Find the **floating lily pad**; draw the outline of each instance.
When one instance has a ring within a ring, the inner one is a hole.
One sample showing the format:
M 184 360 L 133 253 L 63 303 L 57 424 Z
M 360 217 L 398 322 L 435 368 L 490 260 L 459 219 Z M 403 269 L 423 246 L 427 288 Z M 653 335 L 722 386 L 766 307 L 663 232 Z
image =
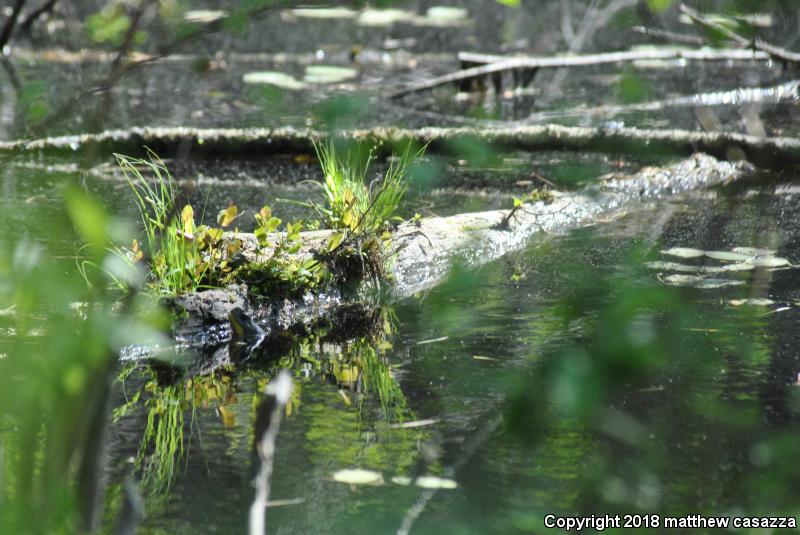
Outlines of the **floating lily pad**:
M 660 251 L 664 254 L 672 256 L 676 256 L 682 258 L 694 258 L 702 256 L 705 254 L 705 251 L 697 249 L 691 248 L 678 247 L 674 247 L 669 249 Z
M 248 84 L 266 84 L 290 90 L 297 90 L 305 88 L 306 84 L 302 81 L 296 79 L 288 74 L 276 71 L 260 71 L 248 73 L 243 76 L 243 81 Z
M 436 477 L 438 476 L 420 476 L 415 480 L 415 484 L 421 488 L 432 489 L 453 489 L 457 487 L 457 483 L 451 479 Z
M 751 255 L 733 252 L 723 251 L 706 251 L 704 256 L 714 259 L 723 261 L 738 262 L 744 262 L 750 260 L 753 256 Z
M 739 271 L 747 271 L 752 270 L 757 266 L 751 261 L 749 260 L 745 262 L 739 262 L 725 265 L 721 266 L 709 266 L 704 268 L 704 271 L 708 273 L 719 273 Z
M 300 8 L 288 10 L 292 15 L 302 18 L 329 19 L 345 19 L 354 18 L 357 14 L 357 12 L 351 9 L 343 7 L 334 7 L 330 8 Z
M 405 21 L 409 21 L 415 19 L 415 14 L 409 11 L 397 9 L 367 9 L 359 14 L 356 23 L 363 26 L 378 27 L 389 26 L 398 22 Z
M 749 247 L 734 247 L 731 252 L 745 254 L 755 256 L 770 256 L 774 255 L 777 251 L 773 250 Z
M 306 68 L 303 80 L 308 83 L 323 84 L 332 83 L 336 83 L 357 77 L 357 71 L 351 68 L 345 67 L 325 65 L 311 65 Z
M 714 279 L 705 279 L 701 281 L 691 285 L 694 287 L 700 289 L 712 289 L 735 286 L 739 286 L 744 285 L 744 281 L 738 280 Z
M 672 274 L 667 276 L 662 279 L 665 283 L 678 286 L 689 286 L 703 281 L 704 277 L 697 275 Z
M 223 10 L 192 10 L 184 12 L 184 18 L 187 22 L 204 23 L 209 23 L 227 17 L 227 12 Z
M 759 267 L 778 267 L 791 266 L 791 263 L 786 259 L 778 257 L 766 256 L 768 257 L 758 257 L 752 260 L 753 264 Z
M 468 13 L 467 9 L 457 7 L 445 6 L 432 6 L 426 12 L 426 18 L 446 22 L 457 21 L 461 21 L 468 18 Z
M 355 485 L 381 485 L 384 481 L 381 473 L 369 470 L 356 468 L 358 469 L 346 469 L 340 470 L 333 474 L 332 477 L 335 481 Z
M 677 263 L 675 262 L 654 261 L 650 262 L 646 262 L 644 265 L 652 269 L 656 269 L 666 271 L 673 271 L 689 273 L 699 273 L 705 269 L 701 266 L 695 266 Z
M 415 17 L 411 22 L 417 26 L 440 27 L 455 27 L 464 26 L 470 23 L 467 10 L 462 8 L 443 6 L 435 6 L 428 9 L 425 15 Z
M 737 299 L 729 300 L 729 304 L 736 306 L 746 305 L 759 306 L 769 306 L 775 303 L 771 299 L 763 298 L 748 298 L 746 299 Z
M 427 489 L 452 489 L 457 488 L 457 484 L 454 480 L 430 475 L 422 476 L 413 481 L 416 486 Z M 412 479 L 406 476 L 394 476 L 390 479 L 393 483 L 404 486 L 408 486 L 412 483 Z

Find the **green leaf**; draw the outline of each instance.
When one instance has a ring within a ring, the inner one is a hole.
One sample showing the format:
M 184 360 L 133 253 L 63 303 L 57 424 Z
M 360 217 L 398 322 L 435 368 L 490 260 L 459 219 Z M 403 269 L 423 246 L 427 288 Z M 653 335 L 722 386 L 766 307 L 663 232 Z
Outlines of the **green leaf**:
M 194 219 L 194 215 L 193 208 L 189 205 L 185 205 L 181 213 L 182 231 L 185 237 L 192 237 L 195 231 Z
M 509 7 L 516 8 L 520 7 L 521 3 L 521 0 L 496 0 L 498 3 Z
M 66 204 L 69 216 L 76 229 L 83 239 L 93 247 L 98 252 L 102 252 L 107 244 L 107 228 L 108 218 L 104 209 L 98 202 L 91 198 L 81 189 L 74 187 L 67 190 L 65 197 Z
M 334 233 L 329 239 L 327 245 L 327 249 L 329 252 L 334 250 L 341 244 L 343 237 L 343 233 Z
M 225 228 L 231 225 L 240 215 L 238 212 L 238 207 L 234 204 L 230 204 L 228 207 L 220 211 L 217 217 L 217 221 L 219 225 Z
M 657 13 L 665 11 L 671 7 L 673 0 L 647 0 L 647 4 L 650 10 Z

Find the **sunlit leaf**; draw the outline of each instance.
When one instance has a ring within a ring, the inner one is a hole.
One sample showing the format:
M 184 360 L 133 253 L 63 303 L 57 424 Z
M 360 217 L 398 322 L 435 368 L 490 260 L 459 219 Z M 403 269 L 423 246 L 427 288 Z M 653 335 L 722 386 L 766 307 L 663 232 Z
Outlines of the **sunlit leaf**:
M 183 232 L 184 236 L 189 236 L 193 235 L 195 231 L 194 216 L 194 212 L 192 206 L 187 204 L 182 210 L 181 215 L 181 222 L 182 224 L 181 229 Z
M 230 204 L 229 206 L 219 212 L 217 218 L 217 222 L 221 227 L 225 228 L 231 225 L 241 214 L 239 214 L 237 206 L 234 204 Z

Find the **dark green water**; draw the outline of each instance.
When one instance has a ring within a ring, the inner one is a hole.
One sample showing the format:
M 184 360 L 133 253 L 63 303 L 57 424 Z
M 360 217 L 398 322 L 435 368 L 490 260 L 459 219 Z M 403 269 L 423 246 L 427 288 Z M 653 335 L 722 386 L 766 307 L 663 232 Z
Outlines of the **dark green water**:
M 424 490 L 391 483 L 391 476 L 416 473 L 424 449 L 439 452 L 425 471 L 441 475 L 452 467 L 457 488 L 437 491 L 412 526 L 416 533 L 506 533 L 542 531 L 542 517 L 548 512 L 681 514 L 796 514 L 798 470 L 793 458 L 798 429 L 800 359 L 796 350 L 799 290 L 797 269 L 740 271 L 719 276 L 742 285 L 713 289 L 668 286 L 661 281 L 671 272 L 648 269 L 644 261 L 674 260 L 659 251 L 675 246 L 727 251 L 738 246 L 769 248 L 794 263 L 799 260 L 800 221 L 792 208 L 795 194 L 768 184 L 756 190 L 724 191 L 659 205 L 603 226 L 552 239 L 474 272 L 457 273 L 448 283 L 428 293 L 394 304 L 394 328 L 379 351 L 399 392 L 393 403 L 382 404 L 375 393 L 359 394 L 348 375 L 331 363 L 340 358 L 341 348 L 297 347 L 278 363 L 263 362 L 240 374 L 222 375 L 194 387 L 195 396 L 207 398 L 187 406 L 183 428 L 186 453 L 179 461 L 170 491 L 148 497 L 141 533 L 231 533 L 245 531 L 255 463 L 252 451 L 254 408 L 267 378 L 282 366 L 293 365 L 297 388 L 279 437 L 271 499 L 300 501 L 267 510 L 272 533 L 395 533 Z M 114 473 L 126 473 L 145 424 L 141 410 L 119 421 L 112 430 Z M 331 475 L 347 467 L 382 472 L 384 485 L 354 486 L 334 481 Z M 433 426 L 396 430 L 391 424 L 435 418 Z M 344 353 L 357 360 L 370 347 L 353 340 Z M 770 298 L 774 304 L 734 306 L 731 299 Z M 676 260 L 685 264 L 726 265 L 712 259 Z
M 796 176 L 788 172 L 768 182 L 703 193 L 643 208 L 615 221 L 537 242 L 528 249 L 473 271 L 457 271 L 448 282 L 422 295 L 390 304 L 368 336 L 329 340 L 325 331 L 272 349 L 272 355 L 208 377 L 176 381 L 161 367 L 120 368 L 111 399 L 116 411 L 105 446 L 102 532 L 111 533 L 122 506 L 122 484 L 131 475 L 144 497 L 139 534 L 245 533 L 257 462 L 252 446 L 257 410 L 266 384 L 281 368 L 291 369 L 296 389 L 278 438 L 271 499 L 285 502 L 267 510 L 269 533 L 431 533 L 541 533 L 547 514 L 800 515 L 800 469 L 796 454 L 800 433 L 800 270 L 800 219 Z M 646 111 L 606 108 L 742 87 L 765 87 L 794 80 L 797 72 L 774 62 L 609 65 L 576 69 L 555 84 L 557 73 L 542 71 L 527 90 L 460 94 L 451 86 L 393 101 L 385 92 L 459 68 L 456 51 L 548 55 L 571 46 L 563 34 L 564 7 L 571 4 L 580 31 L 581 2 L 524 1 L 519 10 L 481 0 L 465 0 L 469 24 L 442 28 L 407 22 L 368 28 L 355 19 L 305 19 L 277 11 L 252 22 L 248 30 L 212 33 L 179 56 L 145 66 L 120 81 L 108 110 L 99 115 L 104 94 L 94 92 L 38 134 L 80 133 L 88 129 L 139 126 L 412 126 L 468 123 L 480 118 L 612 127 L 700 129 L 697 110 L 712 114 L 724 130 L 743 133 L 747 113 L 759 116 L 768 135 L 797 135 L 797 99 L 762 103 L 747 112 L 734 97 Z M 74 526 L 76 442 L 91 420 L 82 404 L 97 385 L 86 372 L 97 345 L 142 342 L 140 334 L 110 320 L 95 337 L 68 305 L 90 297 L 75 263 L 88 255 L 65 212 L 63 191 L 71 183 L 101 201 L 117 223 L 137 220 L 127 185 L 108 160 L 88 174 L 77 173 L 77 164 L 96 163 L 82 154 L 69 163 L 31 156 L 2 162 L 0 176 L 0 520 L 35 533 L 37 524 Z M 635 170 L 642 163 L 634 155 L 500 154 L 478 144 L 451 148 L 450 156 L 431 155 L 414 181 L 401 215 L 443 215 L 511 206 L 511 197 L 535 186 L 534 171 L 570 189 L 619 167 Z M 319 200 L 319 190 L 302 181 L 320 178 L 312 159 L 255 155 L 246 161 L 173 161 L 183 197 L 213 217 L 232 200 L 244 211 L 243 230 L 265 201 L 286 221 L 311 215 L 294 201 Z M 22 84 L 18 92 L 6 76 L 0 97 L 0 139 L 30 136 L 37 110 L 56 111 L 108 70 L 94 59 L 73 63 L 34 53 L 51 48 L 81 49 L 82 21 L 106 2 L 72 2 L 63 26 L 13 45 L 9 58 Z M 660 44 L 629 30 L 634 23 L 692 32 L 674 9 L 652 14 L 639 3 L 591 30 L 583 51 L 624 50 L 638 44 Z M 706 1 L 702 8 L 731 15 L 740 10 L 763 10 L 773 17 L 758 35 L 796 51 L 798 10 L 792 1 L 754 2 Z M 357 71 L 354 79 L 292 92 L 243 82 L 247 73 L 273 70 L 301 78 L 307 64 L 346 66 Z M 729 254 L 736 247 L 771 249 L 773 264 L 738 270 L 735 260 L 674 257 L 661 252 L 675 246 Z M 393 477 L 425 474 L 451 478 L 456 487 L 433 492 L 392 482 Z M 351 485 L 334 481 L 334 474 L 349 467 L 381 473 L 382 485 Z M 35 451 L 29 475 L 43 485 L 25 495 L 25 476 L 16 469 Z M 233 10 L 238 1 L 191 5 Z M 141 50 L 153 51 L 161 39 L 155 30 Z M 399 6 L 422 15 L 428 3 Z M 16 493 L 36 498 L 29 505 L 15 499 Z

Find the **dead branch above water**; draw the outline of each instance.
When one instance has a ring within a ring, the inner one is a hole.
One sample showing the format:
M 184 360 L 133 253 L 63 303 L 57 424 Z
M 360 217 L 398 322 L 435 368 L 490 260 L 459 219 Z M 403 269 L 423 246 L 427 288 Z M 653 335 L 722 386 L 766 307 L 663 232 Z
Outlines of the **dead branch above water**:
M 692 50 L 656 50 L 622 51 L 593 54 L 542 57 L 530 56 L 509 57 L 465 52 L 458 53 L 459 60 L 468 63 L 477 63 L 481 65 L 460 70 L 456 72 L 415 83 L 389 94 L 389 98 L 396 98 L 413 93 L 432 89 L 439 86 L 505 71 L 531 69 L 588 66 L 643 60 L 686 60 L 709 61 L 749 61 L 770 59 L 770 55 L 766 52 L 737 49 L 722 50 L 704 49 L 694 49 Z
M 784 137 L 760 137 L 728 132 L 702 132 L 682 130 L 659 130 L 632 128 L 600 128 L 574 127 L 549 124 L 511 127 L 507 128 L 431 127 L 416 129 L 382 128 L 340 131 L 336 134 L 344 139 L 383 144 L 388 147 L 404 142 L 430 143 L 431 149 L 446 153 L 453 152 L 453 142 L 465 139 L 473 139 L 500 149 L 533 151 L 542 150 L 562 150 L 644 155 L 687 155 L 700 151 L 725 159 L 731 159 L 731 149 L 740 149 L 752 163 L 764 168 L 778 168 L 800 164 L 800 139 Z M 139 154 L 147 146 L 164 156 L 182 153 L 252 157 L 276 154 L 313 152 L 312 141 L 327 138 L 326 132 L 312 129 L 281 128 L 229 129 L 202 129 L 182 127 L 154 128 L 137 128 L 113 130 L 92 134 L 52 137 L 31 141 L 16 141 L 0 142 L 0 154 L 10 155 L 43 152 L 71 155 L 90 147 L 99 151 Z

